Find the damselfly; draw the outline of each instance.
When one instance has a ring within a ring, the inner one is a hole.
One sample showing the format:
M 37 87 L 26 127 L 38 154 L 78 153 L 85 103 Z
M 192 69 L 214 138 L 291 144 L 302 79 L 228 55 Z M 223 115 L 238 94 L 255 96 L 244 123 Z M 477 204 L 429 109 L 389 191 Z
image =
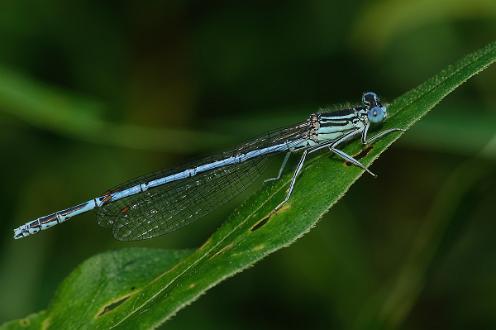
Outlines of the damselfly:
M 327 149 L 339 157 L 375 176 L 372 172 L 356 159 L 338 148 L 353 139 L 359 138 L 364 145 L 371 144 L 390 133 L 404 130 L 397 128 L 387 129 L 370 138 L 368 136 L 369 129 L 377 127 L 384 122 L 387 116 L 387 110 L 374 92 L 367 92 L 362 95 L 362 104 L 357 106 L 330 112 L 312 113 L 307 120 L 294 126 L 269 133 L 259 138 L 246 143 L 231 151 L 207 158 L 178 170 L 157 172 L 131 181 L 100 196 L 78 205 L 38 218 L 23 225 L 14 230 L 14 238 L 19 239 L 36 233 L 68 220 L 77 215 L 96 209 L 98 223 L 105 227 L 111 227 L 114 237 L 119 240 L 138 240 L 152 238 L 178 229 L 205 215 L 241 192 L 261 174 L 261 169 L 268 156 L 280 153 L 286 153 L 277 176 L 266 181 L 276 180 L 280 178 L 291 154 L 301 152 L 301 157 L 294 172 L 285 197 L 276 210 L 288 201 L 308 155 L 323 149 Z

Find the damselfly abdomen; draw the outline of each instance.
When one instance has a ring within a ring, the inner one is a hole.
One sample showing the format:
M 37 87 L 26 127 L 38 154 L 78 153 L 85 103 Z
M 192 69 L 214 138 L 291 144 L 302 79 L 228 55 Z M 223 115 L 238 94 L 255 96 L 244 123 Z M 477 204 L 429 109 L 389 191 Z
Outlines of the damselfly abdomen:
M 307 120 L 294 126 L 272 132 L 246 143 L 231 151 L 207 158 L 177 170 L 157 172 L 147 176 L 141 177 L 109 191 L 103 195 L 78 205 L 39 218 L 23 225 L 14 230 L 14 238 L 19 239 L 36 233 L 68 220 L 79 214 L 96 209 L 99 224 L 105 227 L 111 227 L 114 237 L 119 240 L 138 240 L 152 238 L 178 229 L 207 214 L 241 192 L 262 173 L 261 169 L 268 156 L 281 153 L 286 153 L 277 177 L 268 180 L 280 179 L 290 154 L 301 153 L 301 157 L 292 178 L 285 199 L 279 204 L 278 208 L 288 201 L 293 191 L 296 180 L 302 169 L 307 155 L 323 149 L 327 149 L 343 159 L 361 168 L 371 174 L 376 176 L 356 159 L 340 150 L 339 147 L 356 138 L 360 138 L 362 144 L 370 144 L 389 133 L 403 130 L 398 128 L 385 130 L 370 138 L 368 134 L 370 128 L 377 127 L 386 120 L 387 110 L 374 92 L 363 93 L 361 105 L 336 111 L 311 114 Z

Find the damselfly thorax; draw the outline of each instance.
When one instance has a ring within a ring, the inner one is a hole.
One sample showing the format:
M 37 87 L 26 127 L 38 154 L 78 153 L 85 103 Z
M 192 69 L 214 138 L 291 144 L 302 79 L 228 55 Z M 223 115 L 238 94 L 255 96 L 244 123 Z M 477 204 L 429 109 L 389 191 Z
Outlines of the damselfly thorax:
M 244 144 L 232 150 L 174 170 L 157 172 L 136 179 L 110 190 L 101 196 L 69 208 L 38 218 L 23 225 L 14 230 L 14 239 L 22 238 L 36 233 L 68 220 L 79 214 L 96 209 L 98 222 L 102 226 L 111 228 L 115 238 L 121 240 L 139 240 L 158 236 L 178 229 L 205 215 L 243 191 L 261 175 L 263 165 L 268 156 L 282 153 L 286 154 L 276 177 L 264 181 L 271 181 L 280 179 L 291 154 L 301 153 L 300 159 L 291 179 L 285 199 L 277 206 L 276 211 L 289 200 L 308 154 L 324 149 L 374 175 L 371 171 L 356 159 L 342 151 L 339 147 L 359 137 L 362 144 L 371 144 L 385 135 L 403 129 L 395 128 L 385 130 L 370 138 L 368 132 L 370 128 L 378 127 L 387 119 L 387 110 L 374 92 L 367 92 L 362 95 L 362 104 L 357 106 L 330 112 L 322 112 L 313 114 L 305 121 L 294 126 L 272 132 Z

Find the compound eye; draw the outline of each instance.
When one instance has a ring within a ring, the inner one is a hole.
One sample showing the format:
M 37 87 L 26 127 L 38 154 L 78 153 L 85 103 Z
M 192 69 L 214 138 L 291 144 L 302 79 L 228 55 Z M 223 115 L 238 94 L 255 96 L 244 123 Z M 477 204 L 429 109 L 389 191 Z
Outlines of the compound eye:
M 369 109 L 369 110 L 367 114 L 369 121 L 374 124 L 378 124 L 381 123 L 386 119 L 387 115 L 386 107 L 382 106 L 376 106 Z
M 376 93 L 372 92 L 367 92 L 362 95 L 362 101 L 364 105 L 369 106 L 375 105 L 379 102 L 379 98 Z

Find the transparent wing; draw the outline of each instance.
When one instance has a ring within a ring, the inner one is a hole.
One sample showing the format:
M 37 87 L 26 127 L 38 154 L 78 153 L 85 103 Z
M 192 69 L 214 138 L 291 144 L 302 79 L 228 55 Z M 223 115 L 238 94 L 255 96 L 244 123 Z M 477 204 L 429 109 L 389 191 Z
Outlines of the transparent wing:
M 189 224 L 230 200 L 243 191 L 260 176 L 266 163 L 267 157 L 259 157 L 242 163 L 219 168 L 148 190 L 142 193 L 109 203 L 98 210 L 98 223 L 103 226 L 112 228 L 114 237 L 119 240 L 138 240 L 151 238 L 171 232 Z M 298 126 L 270 133 L 258 139 L 246 143 L 234 150 L 215 157 L 205 159 L 199 163 L 203 164 L 237 154 L 260 148 L 284 141 L 290 141 L 302 137 L 308 131 L 307 126 L 302 124 Z M 113 192 L 177 172 L 177 171 L 158 172 L 131 181 L 113 190 Z M 199 164 L 186 165 L 185 168 L 190 168 Z
M 98 215 L 99 221 L 103 220 L 107 224 L 112 223 L 114 237 L 119 240 L 138 240 L 152 238 L 178 229 L 209 213 L 213 209 L 225 203 L 243 191 L 261 175 L 265 159 L 256 159 L 238 165 L 221 168 L 163 186 L 152 189 L 143 193 L 110 203 L 102 208 Z

